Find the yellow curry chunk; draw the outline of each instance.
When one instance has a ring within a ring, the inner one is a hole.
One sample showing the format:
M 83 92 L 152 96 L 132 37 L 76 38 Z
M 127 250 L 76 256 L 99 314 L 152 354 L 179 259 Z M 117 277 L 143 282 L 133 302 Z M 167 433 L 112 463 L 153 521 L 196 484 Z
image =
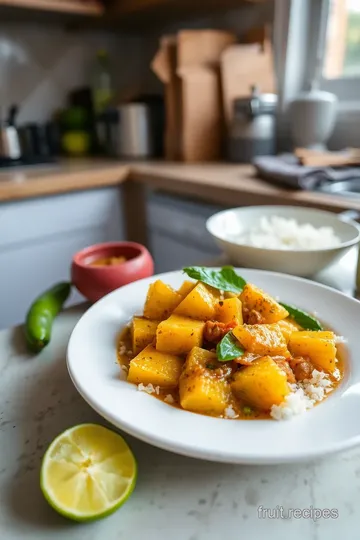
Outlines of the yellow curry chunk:
M 217 361 L 216 354 L 198 347 L 194 347 L 188 355 L 185 364 L 179 383 L 180 403 L 182 408 L 193 412 L 218 416 L 223 414 L 225 409 L 231 402 L 231 392 L 230 385 L 227 379 L 231 373 L 231 367 L 223 364 Z
M 142 383 L 145 385 L 150 384 L 162 387 L 177 387 L 183 364 L 183 360 L 177 356 L 159 352 L 151 345 L 149 345 L 130 361 L 128 376 L 127 381 L 137 384 Z
M 291 334 L 288 346 L 290 351 L 293 356 L 308 356 L 314 365 L 321 369 L 332 372 L 336 369 L 336 350 L 334 333 L 330 331 L 298 331 Z
M 289 352 L 287 348 L 287 344 L 284 336 L 278 324 L 266 324 L 246 325 L 247 324 L 238 326 L 233 329 L 233 333 L 245 350 L 249 352 L 264 356 L 268 355 L 273 356 L 277 355 L 286 357 L 289 356 Z
M 259 323 L 265 323 L 269 324 L 274 323 L 286 318 L 289 314 L 287 310 L 280 305 L 276 300 L 256 286 L 251 284 L 246 284 L 240 296 L 240 299 L 245 309 L 248 314 L 249 320 L 247 320 L 250 324 Z
M 168 319 L 160 323 L 156 332 L 156 349 L 162 352 L 166 352 L 179 355 L 188 353 L 195 346 L 201 347 L 203 340 L 203 333 L 205 322 L 196 320 L 181 316 L 175 315 L 171 315 Z
M 196 284 L 195 282 L 191 281 L 184 281 L 180 288 L 177 291 L 183 299 L 195 288 Z
M 156 335 L 156 331 L 159 321 L 148 320 L 148 319 L 141 317 L 134 317 L 131 324 L 131 329 L 132 349 L 134 354 L 138 354 L 142 350 L 149 344 L 151 344 L 154 340 Z
M 273 404 L 279 405 L 290 391 L 286 375 L 271 357 L 266 356 L 253 361 L 250 366 L 244 367 L 235 373 L 231 385 L 232 390 L 235 395 L 245 403 L 251 405 L 260 410 L 269 411 Z
M 181 295 L 178 293 L 168 285 L 159 280 L 157 280 L 149 286 L 144 308 L 144 317 L 154 320 L 163 320 L 170 316 L 173 311 L 178 305 L 182 299 Z
M 216 306 L 215 320 L 226 324 L 229 323 L 234 322 L 238 325 L 243 323 L 242 310 L 242 306 L 241 301 L 236 297 L 232 297 L 219 302 Z
M 280 321 L 276 324 L 278 324 L 283 335 L 287 343 L 288 343 L 289 340 L 292 333 L 301 330 L 301 327 L 298 325 L 293 321 L 289 319 L 285 319 Z
M 179 315 L 205 321 L 207 320 L 214 319 L 215 315 L 215 306 L 218 302 L 220 298 L 220 294 L 219 291 L 205 284 L 198 282 L 191 292 L 187 295 L 177 307 L 174 312 L 175 314 Z

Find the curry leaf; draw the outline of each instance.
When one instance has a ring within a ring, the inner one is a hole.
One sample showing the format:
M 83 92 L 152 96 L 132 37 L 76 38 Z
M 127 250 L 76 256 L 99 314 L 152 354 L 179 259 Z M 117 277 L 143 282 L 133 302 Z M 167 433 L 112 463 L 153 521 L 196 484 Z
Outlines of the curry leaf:
M 314 317 L 300 309 L 294 306 L 290 305 L 280 302 L 280 303 L 289 313 L 291 318 L 297 323 L 304 329 L 307 330 L 318 331 L 323 329 L 321 323 Z
M 246 282 L 241 276 L 237 275 L 233 267 L 231 266 L 226 266 L 219 270 L 214 270 L 204 267 L 185 267 L 183 270 L 188 276 L 196 280 L 200 281 L 217 289 L 229 292 L 237 293 L 239 294 L 243 289 L 246 284 Z
M 239 343 L 232 333 L 232 330 L 224 336 L 217 346 L 216 353 L 219 361 L 222 362 L 233 360 L 243 355 L 245 351 L 240 347 Z

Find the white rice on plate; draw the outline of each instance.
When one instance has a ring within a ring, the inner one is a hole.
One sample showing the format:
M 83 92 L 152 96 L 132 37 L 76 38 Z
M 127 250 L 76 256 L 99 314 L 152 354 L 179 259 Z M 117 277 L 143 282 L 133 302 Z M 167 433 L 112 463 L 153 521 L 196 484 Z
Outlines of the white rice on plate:
M 312 373 L 311 379 L 306 380 L 288 385 L 290 386 L 291 392 L 286 396 L 284 401 L 279 405 L 273 405 L 270 412 L 271 417 L 277 420 L 285 420 L 290 419 L 294 416 L 301 414 L 312 408 L 316 403 L 321 402 L 332 389 L 333 384 L 329 377 L 326 373 L 314 369 Z

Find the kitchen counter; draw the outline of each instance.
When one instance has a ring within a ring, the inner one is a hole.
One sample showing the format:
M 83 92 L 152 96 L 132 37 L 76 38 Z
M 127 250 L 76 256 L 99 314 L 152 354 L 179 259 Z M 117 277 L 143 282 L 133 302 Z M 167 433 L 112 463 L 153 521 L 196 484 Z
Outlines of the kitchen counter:
M 81 159 L 75 161 L 65 160 L 55 165 L 12 169 L 0 172 L 0 201 L 8 201 L 81 190 L 85 190 L 134 182 L 143 185 L 231 206 L 259 204 L 289 204 L 318 207 L 338 212 L 349 208 L 360 210 L 360 199 L 347 199 L 342 197 L 320 193 L 289 190 L 272 185 L 254 176 L 254 171 L 252 165 L 214 164 L 187 164 L 163 162 L 127 162 L 112 160 Z
M 86 308 L 83 304 L 64 312 L 56 319 L 51 343 L 39 356 L 29 356 L 26 351 L 21 327 L 0 332 L 0 538 L 8 540 L 47 540 L 52 537 L 61 540 L 97 540 L 102 537 L 108 540 L 168 540 L 209 540 L 249 538 L 274 540 L 291 539 L 336 540 L 340 537 L 349 540 L 357 539 L 360 517 L 360 449 L 355 449 L 315 462 L 305 464 L 270 466 L 236 466 L 201 461 L 180 456 L 153 447 L 124 434 L 138 459 L 139 471 L 137 486 L 133 495 L 125 505 L 113 515 L 101 521 L 88 524 L 74 524 L 57 515 L 45 502 L 39 488 L 39 475 L 41 459 L 46 448 L 56 435 L 72 425 L 84 422 L 106 423 L 85 402 L 77 393 L 67 372 L 65 358 L 68 339 L 74 326 Z M 353 289 L 356 250 L 352 250 L 337 266 L 325 272 L 319 279 L 351 294 Z M 285 516 L 289 509 L 334 509 L 338 514 L 338 518 L 271 519 L 260 508 L 274 510 L 281 506 Z
M 160 450 L 125 435 L 137 458 L 139 467 L 138 483 L 134 493 L 124 507 L 108 518 L 98 522 L 87 524 L 74 524 L 57 515 L 45 502 L 39 488 L 39 475 L 41 459 L 46 448 L 56 435 L 72 425 L 84 422 L 106 423 L 94 412 L 77 393 L 67 372 L 65 360 L 66 348 L 71 331 L 85 308 L 81 306 L 64 312 L 56 320 L 51 345 L 38 356 L 32 358 L 25 352 L 23 336 L 20 327 L 0 332 L 0 433 L 0 537 L 7 540 L 47 540 L 52 537 L 61 540 L 97 540 L 101 538 L 116 540 L 133 538 L 137 540 L 209 540 L 249 538 L 275 540 L 289 538 L 293 540 L 318 539 L 336 540 L 340 537 L 349 540 L 357 538 L 360 513 L 360 449 L 349 451 L 314 463 L 278 466 L 234 466 L 191 459 Z M 290 508 L 335 509 L 340 516 L 336 519 L 270 519 L 262 516 L 260 508 L 275 509 L 277 505 L 283 506 L 285 514 Z

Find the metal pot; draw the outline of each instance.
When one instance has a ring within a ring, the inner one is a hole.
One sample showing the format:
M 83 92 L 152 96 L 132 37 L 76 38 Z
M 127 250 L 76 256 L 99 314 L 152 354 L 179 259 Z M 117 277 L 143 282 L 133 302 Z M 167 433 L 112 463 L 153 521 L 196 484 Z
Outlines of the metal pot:
M 239 98 L 234 100 L 234 115 L 230 130 L 228 141 L 228 158 L 234 162 L 252 162 L 253 158 L 260 155 L 273 155 L 275 151 L 275 115 L 277 104 L 277 95 L 273 94 L 260 94 L 256 87 L 252 87 L 250 98 Z

